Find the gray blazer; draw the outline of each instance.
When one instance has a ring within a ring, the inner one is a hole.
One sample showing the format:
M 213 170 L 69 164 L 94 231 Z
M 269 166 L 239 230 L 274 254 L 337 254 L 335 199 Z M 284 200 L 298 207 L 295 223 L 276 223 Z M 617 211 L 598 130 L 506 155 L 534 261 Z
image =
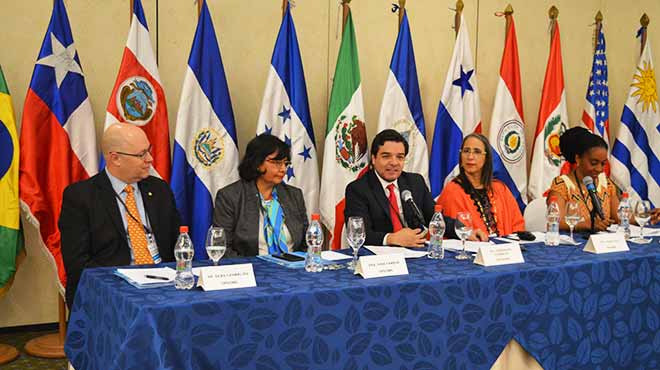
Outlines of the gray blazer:
M 256 256 L 259 252 L 258 246 L 259 234 L 263 230 L 259 230 L 260 202 L 258 191 L 254 181 L 246 181 L 241 179 L 219 190 L 216 195 L 213 217 L 213 224 L 224 228 L 227 236 L 227 249 L 226 256 L 230 257 L 249 256 Z M 284 222 L 290 233 L 293 240 L 294 250 L 305 250 L 305 235 L 308 225 L 308 220 L 303 195 L 299 188 L 281 183 L 275 187 L 284 216 Z

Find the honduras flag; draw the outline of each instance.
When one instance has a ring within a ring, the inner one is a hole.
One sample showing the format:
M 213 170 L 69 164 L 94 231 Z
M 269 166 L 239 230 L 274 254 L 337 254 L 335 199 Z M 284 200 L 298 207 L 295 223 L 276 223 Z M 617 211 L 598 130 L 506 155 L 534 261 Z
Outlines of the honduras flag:
M 406 9 L 401 9 L 404 13 L 391 61 L 389 74 L 381 107 L 378 128 L 379 132 L 385 129 L 394 129 L 400 132 L 406 139 L 409 145 L 409 151 L 404 168 L 407 171 L 421 174 L 424 178 L 428 180 L 428 150 L 426 142 L 425 126 L 412 41 Z
M 500 76 L 496 92 L 489 135 L 489 140 L 492 147 L 494 177 L 503 182 L 508 187 L 522 211 L 526 206 L 527 180 L 527 165 L 525 135 L 522 100 L 522 93 L 516 33 L 512 14 L 507 14 L 507 28 L 504 48 L 500 70 Z
M 304 73 L 294 24 L 288 3 L 286 9 L 277 38 L 274 49 L 259 117 L 256 130 L 257 134 L 267 133 L 278 137 L 284 141 L 291 147 L 292 163 L 287 169 L 286 175 L 284 180 L 287 184 L 295 186 L 302 190 L 307 211 L 309 214 L 318 212 L 319 181 L 319 175 L 313 128 L 310 114 Z
M 621 121 L 611 155 L 611 172 L 613 180 L 623 189 L 631 194 L 631 198 L 648 200 L 657 208 L 660 204 L 660 140 L 660 132 L 658 128 L 660 121 L 660 107 L 650 44 L 648 36 L 637 65 L 629 93 L 622 114 Z M 645 27 L 640 30 L 640 34 L 647 32 Z
M 173 154 L 172 180 L 171 185 L 183 224 L 190 225 L 190 233 L 195 249 L 195 258 L 206 259 L 205 242 L 206 233 L 212 222 L 213 200 L 217 191 L 225 186 L 239 179 L 237 167 L 239 157 L 233 111 L 219 48 L 208 7 L 205 0 L 202 7 L 188 62 L 188 66 L 184 80 L 178 113 Z
M 437 114 L 430 163 L 430 173 L 431 191 L 434 198 L 439 196 L 445 184 L 458 174 L 459 152 L 462 143 L 463 137 L 471 133 L 480 131 L 481 120 L 478 91 L 474 65 L 470 47 L 468 31 L 463 15 L 461 15 L 460 26 Z

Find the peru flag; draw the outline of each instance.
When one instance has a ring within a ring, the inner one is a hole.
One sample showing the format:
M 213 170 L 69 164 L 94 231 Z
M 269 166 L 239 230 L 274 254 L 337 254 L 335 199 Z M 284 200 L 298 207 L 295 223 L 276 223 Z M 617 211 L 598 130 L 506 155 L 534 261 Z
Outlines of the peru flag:
M 157 64 L 151 43 L 147 23 L 140 0 L 134 0 L 133 13 L 127 42 L 118 74 L 107 108 L 105 128 L 116 122 L 127 122 L 141 127 L 146 134 L 152 146 L 153 165 L 152 174 L 169 182 L 171 169 L 170 158 L 169 129 L 166 102 L 158 71 Z
M 57 224 L 61 207 L 63 191 L 69 184 L 89 178 L 97 172 L 98 166 L 95 127 L 92 110 L 85 84 L 85 78 L 75 46 L 63 0 L 55 0 L 51 19 L 38 55 L 24 105 L 20 137 L 20 158 L 19 183 L 20 199 L 28 221 L 40 230 L 41 237 L 58 272 L 61 292 L 65 283 L 65 272 L 62 261 L 60 246 L 60 235 Z

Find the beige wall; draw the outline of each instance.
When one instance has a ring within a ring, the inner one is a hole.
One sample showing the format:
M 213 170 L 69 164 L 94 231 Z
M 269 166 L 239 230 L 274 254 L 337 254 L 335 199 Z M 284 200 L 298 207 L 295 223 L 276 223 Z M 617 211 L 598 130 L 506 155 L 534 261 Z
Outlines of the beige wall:
M 512 0 L 518 37 L 528 148 L 535 128 L 549 45 L 547 10 L 553 4 L 558 7 L 570 123 L 574 125 L 580 119 L 591 65 L 593 18 L 598 9 L 603 12 L 609 67 L 610 111 L 614 134 L 639 52 L 634 36 L 642 13 L 646 12 L 651 18 L 650 37 L 654 50 L 660 50 L 656 23 L 660 17 L 660 2 L 653 0 L 620 1 L 616 0 Z M 280 19 L 281 0 L 208 0 L 220 44 L 234 109 L 241 152 L 254 134 L 270 58 Z M 77 48 L 81 59 L 100 137 L 105 108 L 120 61 L 127 33 L 129 14 L 129 0 L 65 0 Z M 304 64 L 318 153 L 322 153 L 327 111 L 327 102 L 339 44 L 337 29 L 339 7 L 337 0 L 297 0 L 293 11 Z M 428 139 L 432 137 L 437 108 L 454 42 L 452 0 L 407 0 L 415 51 Z M 50 16 L 52 0 L 33 0 L 17 1 L 1 0 L 0 21 L 2 25 L 0 61 L 13 96 L 18 123 L 22 115 L 23 104 L 35 60 Z M 395 15 L 390 12 L 392 0 L 354 0 L 352 5 L 360 56 L 368 133 L 374 134 L 397 28 Z M 196 22 L 196 4 L 191 0 L 142 0 L 155 46 L 157 29 L 160 72 L 168 103 L 172 138 L 181 86 Z M 503 0 L 465 0 L 465 14 L 476 62 L 484 130 L 488 129 L 504 39 L 504 18 L 494 17 L 494 12 L 503 10 L 508 2 Z M 51 274 L 37 251 L 33 233 L 28 232 L 27 239 L 29 256 L 17 278 L 21 280 L 14 289 L 28 289 L 32 294 L 9 294 L 0 300 L 0 327 L 56 321 L 55 287 L 43 274 Z

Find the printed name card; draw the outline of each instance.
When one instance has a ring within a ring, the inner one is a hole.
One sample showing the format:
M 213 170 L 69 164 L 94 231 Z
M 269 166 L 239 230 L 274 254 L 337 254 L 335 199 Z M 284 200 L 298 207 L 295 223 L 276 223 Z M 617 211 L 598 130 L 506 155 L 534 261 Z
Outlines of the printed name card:
M 403 275 L 408 275 L 407 265 L 403 254 L 386 254 L 384 255 L 361 256 L 358 261 L 358 265 L 355 271 L 355 274 L 360 274 L 366 279 L 380 277 Z
M 523 263 L 525 262 L 521 252 L 520 246 L 518 242 L 511 242 L 513 243 L 496 244 L 480 247 L 476 257 L 473 263 L 488 267 L 494 266 Z
M 206 291 L 230 289 L 252 287 L 256 287 L 256 282 L 252 264 L 235 264 L 237 265 L 217 266 L 204 267 L 200 269 L 199 280 L 197 285 L 201 287 Z
M 629 251 L 629 248 L 622 233 L 609 233 L 605 234 L 595 234 L 591 235 L 583 251 L 598 254 Z

